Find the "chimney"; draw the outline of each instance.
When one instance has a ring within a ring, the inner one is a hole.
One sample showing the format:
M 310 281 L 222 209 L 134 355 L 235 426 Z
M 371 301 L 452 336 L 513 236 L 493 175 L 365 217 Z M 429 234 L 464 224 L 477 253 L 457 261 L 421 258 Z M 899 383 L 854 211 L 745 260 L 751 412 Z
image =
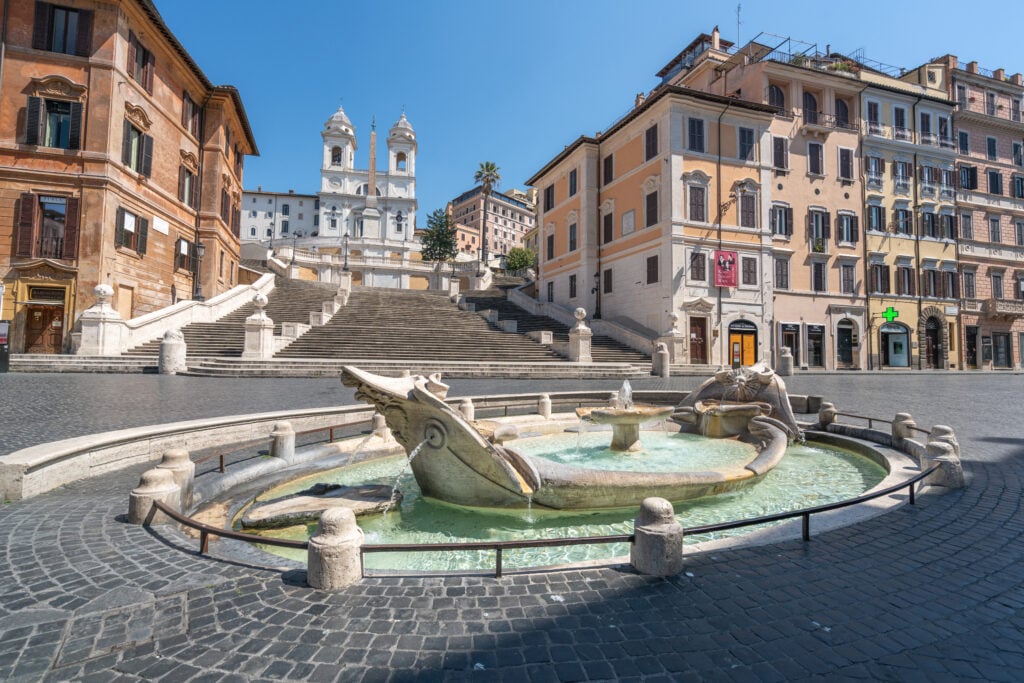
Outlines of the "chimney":
M 993 78 L 1002 82 L 1005 78 L 1005 68 L 999 68 L 994 70 L 993 74 Z
M 1024 85 L 1024 76 L 1020 73 L 1014 73 L 1010 78 L 1011 83 L 1015 85 L 1020 86 Z
M 289 189 L 288 192 L 290 195 L 295 193 L 294 189 Z
M 263 186 L 259 185 L 257 187 L 257 192 L 262 192 L 262 187 Z
M 720 34 L 718 26 L 716 25 L 713 30 L 711 35 L 712 41 L 712 49 L 716 50 L 720 50 Z
M 954 70 L 959 68 L 958 63 L 958 57 L 955 55 L 948 55 L 948 63 L 950 70 Z
M 967 63 L 966 68 L 967 73 L 978 74 L 978 61 L 972 61 Z

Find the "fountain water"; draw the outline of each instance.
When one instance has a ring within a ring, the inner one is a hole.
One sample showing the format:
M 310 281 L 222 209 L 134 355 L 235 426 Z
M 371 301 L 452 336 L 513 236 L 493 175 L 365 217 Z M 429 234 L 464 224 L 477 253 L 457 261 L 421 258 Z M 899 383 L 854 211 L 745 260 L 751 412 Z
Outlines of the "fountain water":
M 420 452 L 424 446 L 428 443 L 429 439 L 423 439 L 413 450 L 409 452 L 406 466 L 397 474 L 391 487 L 392 494 L 389 503 L 382 514 L 386 515 L 394 507 L 396 500 L 400 500 L 398 488 L 401 478 L 407 472 L 411 470 L 411 464 L 416 457 Z

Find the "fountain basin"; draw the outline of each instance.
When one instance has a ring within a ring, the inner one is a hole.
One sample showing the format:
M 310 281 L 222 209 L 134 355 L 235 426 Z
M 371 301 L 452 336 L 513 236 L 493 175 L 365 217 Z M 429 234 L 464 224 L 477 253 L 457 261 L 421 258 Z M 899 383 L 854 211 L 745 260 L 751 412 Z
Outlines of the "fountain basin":
M 585 407 L 577 408 L 576 412 L 579 417 L 597 424 L 606 424 L 611 425 L 613 435 L 611 445 L 612 450 L 622 452 L 637 452 L 643 449 L 640 440 L 640 425 L 664 418 L 672 414 L 675 409 L 669 406 L 634 405 L 628 408 L 591 408 Z
M 695 403 L 693 407 L 680 408 L 672 414 L 672 420 L 680 424 L 695 425 L 697 433 L 713 438 L 722 438 L 736 436 L 745 433 L 751 420 L 755 417 L 768 416 L 772 413 L 772 406 L 765 402 L 742 403 L 712 399 L 705 399 Z

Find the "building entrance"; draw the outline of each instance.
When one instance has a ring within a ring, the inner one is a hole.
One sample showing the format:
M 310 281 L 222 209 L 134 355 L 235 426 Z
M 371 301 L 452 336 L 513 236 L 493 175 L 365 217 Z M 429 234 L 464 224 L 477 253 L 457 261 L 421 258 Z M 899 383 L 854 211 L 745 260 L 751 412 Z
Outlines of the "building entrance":
M 926 322 L 925 335 L 925 351 L 924 355 L 925 365 L 926 369 L 937 369 L 941 367 L 939 355 L 940 340 L 939 321 L 933 317 L 929 317 Z
M 752 365 L 756 362 L 757 348 L 757 326 L 748 321 L 741 320 L 729 324 L 729 354 L 731 366 L 735 368 Z
M 881 365 L 891 367 L 909 367 L 910 363 L 909 335 L 908 328 L 898 323 L 885 323 L 880 329 L 880 337 Z
M 27 307 L 27 320 L 25 342 L 25 353 L 58 354 L 62 351 L 64 306 L 32 305 Z
M 699 317 L 690 317 L 690 364 L 707 364 L 708 360 L 707 353 L 707 319 Z
M 853 347 L 854 347 L 854 324 L 851 320 L 845 319 L 837 323 L 836 336 L 836 357 L 837 367 L 849 369 L 855 367 Z

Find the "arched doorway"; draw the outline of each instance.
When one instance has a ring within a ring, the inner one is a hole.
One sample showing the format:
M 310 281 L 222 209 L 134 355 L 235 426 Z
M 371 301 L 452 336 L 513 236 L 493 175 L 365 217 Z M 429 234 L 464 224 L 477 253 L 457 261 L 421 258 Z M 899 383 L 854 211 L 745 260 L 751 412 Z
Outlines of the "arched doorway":
M 928 317 L 925 325 L 924 346 L 924 359 L 925 368 L 930 369 L 937 369 L 941 367 L 939 357 L 941 323 L 934 317 Z
M 851 320 L 846 318 L 837 322 L 836 335 L 836 363 L 838 368 L 851 369 L 856 367 L 854 356 L 854 351 L 855 323 Z
M 729 361 L 732 367 L 748 366 L 756 363 L 757 351 L 757 326 L 752 322 L 745 320 L 737 320 L 729 325 Z
M 880 329 L 880 345 L 881 365 L 891 367 L 910 367 L 910 352 L 909 331 L 907 327 L 898 323 L 884 323 Z

